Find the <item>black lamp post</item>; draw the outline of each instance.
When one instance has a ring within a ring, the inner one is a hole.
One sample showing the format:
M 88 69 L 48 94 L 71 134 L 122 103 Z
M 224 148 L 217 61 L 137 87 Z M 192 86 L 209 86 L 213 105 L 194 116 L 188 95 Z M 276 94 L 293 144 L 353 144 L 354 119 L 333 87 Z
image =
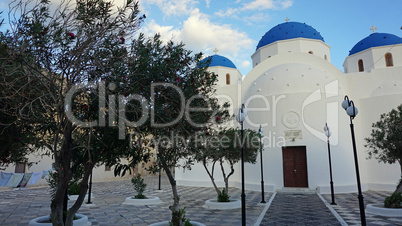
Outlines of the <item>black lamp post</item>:
M 328 126 L 326 122 L 324 129 L 326 137 L 327 135 L 328 152 L 329 160 L 330 178 L 331 196 L 332 200 L 331 205 L 338 205 L 335 203 L 334 192 L 333 182 L 332 175 L 332 167 L 331 158 L 330 147 L 330 143 L 329 138 L 332 134 L 329 127 Z
M 356 175 L 358 190 L 358 196 L 360 212 L 361 220 L 361 224 L 364 226 L 366 225 L 365 209 L 364 202 L 364 198 L 362 194 L 359 170 L 358 161 L 355 138 L 353 121 L 352 121 L 357 114 L 358 110 L 354 105 L 353 101 L 349 100 L 348 96 L 345 96 L 343 103 L 342 101 L 342 106 L 350 117 L 350 124 L 352 140 L 355 164 Z
M 86 204 L 92 204 L 91 199 L 92 182 L 92 179 L 93 169 L 91 169 L 90 179 L 89 184 L 88 195 L 88 199 Z
M 241 167 L 242 187 L 241 198 L 242 216 L 242 226 L 245 226 L 246 224 L 246 217 L 245 188 L 244 166 L 244 134 L 243 123 L 247 115 L 247 111 L 245 108 L 244 104 L 243 103 L 240 109 L 239 107 L 239 112 L 237 116 L 236 114 L 236 120 L 240 123 L 241 127 L 241 146 L 242 144 L 241 151 Z
M 260 126 L 259 130 L 260 142 L 260 154 L 261 170 L 261 185 L 262 201 L 259 203 L 266 203 L 265 200 L 264 186 L 263 173 L 263 159 L 262 152 L 263 148 L 262 145 L 263 129 L 261 125 Z

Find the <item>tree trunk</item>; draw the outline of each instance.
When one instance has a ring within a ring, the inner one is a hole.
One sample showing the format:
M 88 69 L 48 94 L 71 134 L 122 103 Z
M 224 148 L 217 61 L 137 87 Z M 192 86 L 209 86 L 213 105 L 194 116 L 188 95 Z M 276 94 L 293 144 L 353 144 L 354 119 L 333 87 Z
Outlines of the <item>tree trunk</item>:
M 177 187 L 176 182 L 174 178 L 170 169 L 165 165 L 164 164 L 163 168 L 167 175 L 172 188 L 173 196 L 173 205 L 169 207 L 172 212 L 172 217 L 171 222 L 172 222 L 174 226 L 178 226 L 181 225 L 181 215 L 179 211 L 179 197 L 177 191 Z
M 89 177 L 94 166 L 94 164 L 92 162 L 88 161 L 85 166 L 84 171 L 84 175 L 80 183 L 80 190 L 79 195 L 76 201 L 73 205 L 68 211 L 67 217 L 66 220 L 65 225 L 73 225 L 74 216 L 81 206 L 84 201 L 88 188 L 88 183 Z
M 226 175 L 223 165 L 223 161 L 224 160 L 220 159 L 220 165 L 222 174 L 224 181 L 226 193 L 228 194 L 228 177 L 226 177 Z
M 219 196 L 220 192 L 220 191 L 214 180 L 213 174 L 214 168 L 214 164 L 215 166 L 216 160 L 213 164 L 212 168 L 212 172 L 209 171 L 207 165 L 206 161 L 203 161 L 203 165 L 208 175 L 209 176 L 212 183 L 216 191 L 218 196 Z
M 398 161 L 400 165 L 401 173 L 401 177 L 399 181 L 399 184 L 397 186 L 396 191 L 395 189 L 394 193 L 398 193 L 402 192 L 402 160 L 398 160 Z
M 395 189 L 394 193 L 398 193 L 402 192 L 402 178 L 401 178 L 398 185 L 397 186 L 396 191 Z
M 51 213 L 52 221 L 53 225 L 60 226 L 64 226 L 63 213 L 63 205 L 66 191 L 67 191 L 68 184 L 72 177 L 72 173 L 70 165 L 72 154 L 73 147 L 72 130 L 73 130 L 71 122 L 67 122 L 64 129 L 64 138 L 59 154 L 55 149 L 55 168 L 58 174 L 57 181 L 57 189 L 54 198 L 51 203 Z
M 224 170 L 223 164 L 223 160 L 221 158 L 220 163 L 221 169 L 224 180 L 226 192 L 227 194 L 229 193 L 228 188 L 229 177 L 233 175 L 234 173 L 234 166 L 233 168 L 234 163 L 231 161 L 229 161 L 230 165 L 230 172 L 226 177 L 226 174 Z

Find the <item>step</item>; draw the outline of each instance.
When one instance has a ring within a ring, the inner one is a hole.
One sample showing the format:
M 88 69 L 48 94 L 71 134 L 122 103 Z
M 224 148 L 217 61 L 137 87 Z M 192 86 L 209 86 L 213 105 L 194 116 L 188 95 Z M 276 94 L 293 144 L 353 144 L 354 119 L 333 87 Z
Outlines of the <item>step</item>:
M 312 190 L 308 188 L 291 187 L 286 187 L 284 188 L 276 190 L 278 191 L 276 192 L 281 193 L 298 194 L 315 194 L 316 192 L 316 190 Z

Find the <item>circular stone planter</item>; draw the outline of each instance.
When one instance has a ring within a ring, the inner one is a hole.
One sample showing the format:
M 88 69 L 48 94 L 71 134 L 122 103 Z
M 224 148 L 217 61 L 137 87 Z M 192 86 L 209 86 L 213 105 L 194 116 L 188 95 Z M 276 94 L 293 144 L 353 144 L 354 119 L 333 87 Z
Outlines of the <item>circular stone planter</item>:
M 145 199 L 136 199 L 132 197 L 127 197 L 123 203 L 123 204 L 128 205 L 154 205 L 162 203 L 160 199 L 158 197 L 154 196 L 147 196 L 147 198 Z
M 50 226 L 53 224 L 51 223 L 39 223 L 41 222 L 50 220 L 50 216 L 48 215 L 49 216 L 45 216 L 39 217 L 34 219 L 29 222 L 29 226 Z M 80 214 L 76 214 L 76 217 L 78 217 L 78 219 L 73 221 L 73 225 L 76 226 L 89 226 L 93 224 L 89 221 L 87 216 Z
M 150 226 L 167 226 L 169 225 L 169 221 L 162 221 L 164 222 L 159 222 L 148 225 Z M 206 225 L 199 222 L 194 221 L 190 221 L 190 223 L 194 226 L 204 226 Z
M 209 209 L 219 209 L 223 210 L 228 209 L 234 209 L 241 208 L 241 200 L 234 199 L 232 200 L 231 198 L 230 202 L 219 202 L 215 199 L 213 199 L 205 201 L 205 205 L 202 207 Z
M 370 214 L 383 216 L 392 217 L 402 217 L 402 208 L 387 208 L 383 207 L 383 204 L 368 204 L 366 207 L 366 213 L 370 213 Z

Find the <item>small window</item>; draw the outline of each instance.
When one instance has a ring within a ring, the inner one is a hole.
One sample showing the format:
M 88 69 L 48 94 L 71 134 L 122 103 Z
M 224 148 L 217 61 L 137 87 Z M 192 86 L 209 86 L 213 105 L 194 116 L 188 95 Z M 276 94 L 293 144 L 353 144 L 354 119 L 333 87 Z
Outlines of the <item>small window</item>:
M 228 72 L 226 75 L 226 84 L 229 85 L 230 85 L 230 75 Z
M 327 60 L 327 55 L 324 55 L 324 59 Z
M 111 166 L 105 165 L 105 171 L 111 171 Z
M 17 162 L 15 166 L 15 173 L 25 173 L 26 169 L 26 165 L 25 163 Z
M 359 72 L 364 72 L 364 68 L 363 61 L 361 58 L 358 62 L 358 66 Z
M 310 54 L 313 54 L 313 52 L 311 51 L 307 52 Z
M 386 66 L 388 67 L 392 67 L 393 66 L 393 62 L 392 55 L 391 53 L 388 53 L 386 54 L 385 55 Z

